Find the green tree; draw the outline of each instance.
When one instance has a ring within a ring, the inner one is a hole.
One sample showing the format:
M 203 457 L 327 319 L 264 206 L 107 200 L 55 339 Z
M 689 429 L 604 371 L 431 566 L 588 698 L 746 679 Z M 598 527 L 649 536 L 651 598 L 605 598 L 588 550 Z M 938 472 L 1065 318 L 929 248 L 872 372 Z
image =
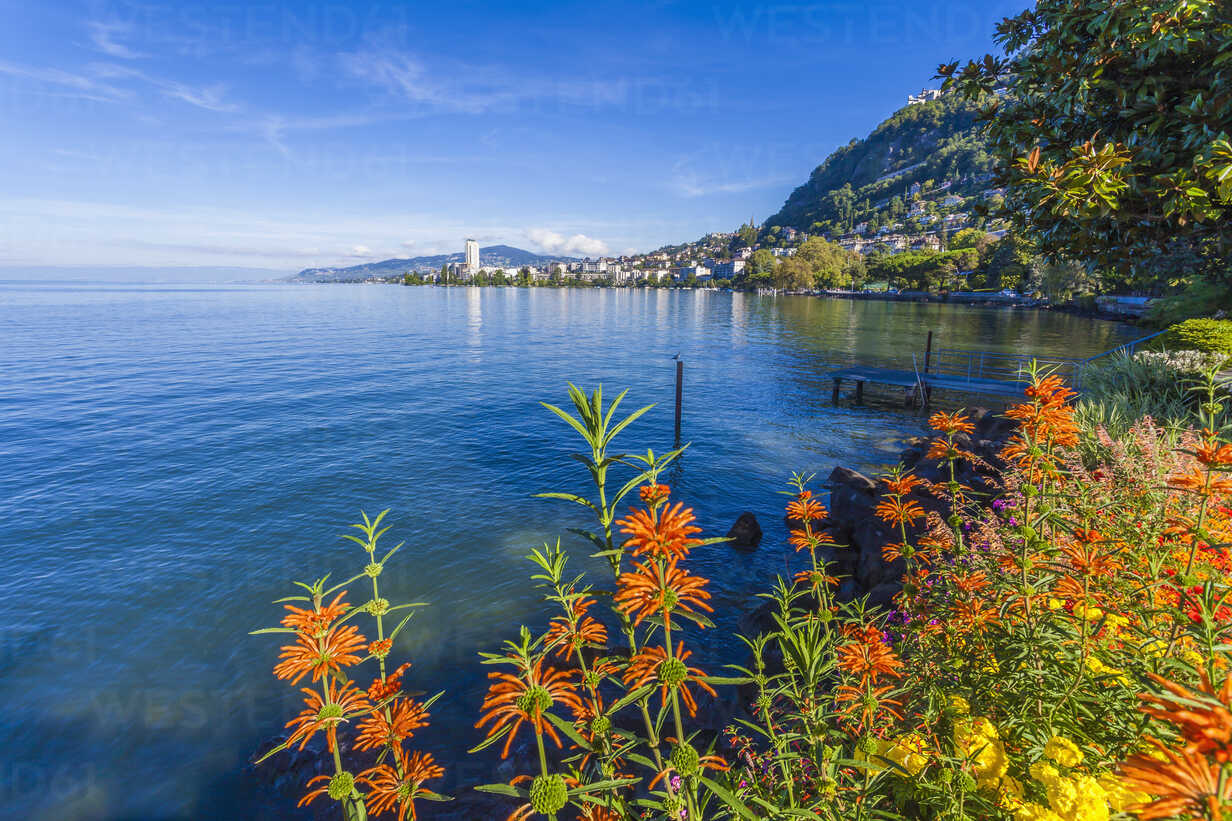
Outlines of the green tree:
M 805 262 L 812 274 L 814 286 L 825 288 L 851 288 L 863 281 L 864 266 L 862 257 L 846 250 L 836 243 L 829 242 L 819 237 L 813 237 L 801 244 L 794 258 Z
M 780 258 L 779 262 L 774 271 L 773 280 L 776 288 L 792 290 L 809 289 L 814 286 L 814 274 L 808 262 L 798 256 Z
M 1034 245 L 1017 233 L 1011 232 L 990 246 L 989 250 L 979 272 L 983 275 L 986 286 L 992 288 L 1021 288 L 1038 258 Z
M 751 220 L 748 224 L 742 225 L 737 232 L 730 246 L 732 250 L 751 246 L 756 243 L 758 232 Z
M 987 246 L 991 241 L 986 232 L 975 228 L 964 228 L 955 233 L 949 241 L 949 250 L 970 249 L 975 249 L 979 250 Z
M 1202 259 L 1201 274 L 1232 282 L 1228 259 L 1232 246 L 1232 145 L 1228 134 L 1232 124 L 1232 5 L 1225 0 L 1038 0 L 1033 8 L 1000 22 L 995 36 L 1007 56 L 943 65 L 937 73 L 970 97 L 985 100 L 990 153 L 1000 162 L 1000 183 L 1009 188 L 1004 215 L 1035 238 L 1042 253 L 1054 260 L 1068 258 L 1132 276 L 1163 256 L 1188 252 Z M 1008 94 L 987 97 L 1008 76 Z

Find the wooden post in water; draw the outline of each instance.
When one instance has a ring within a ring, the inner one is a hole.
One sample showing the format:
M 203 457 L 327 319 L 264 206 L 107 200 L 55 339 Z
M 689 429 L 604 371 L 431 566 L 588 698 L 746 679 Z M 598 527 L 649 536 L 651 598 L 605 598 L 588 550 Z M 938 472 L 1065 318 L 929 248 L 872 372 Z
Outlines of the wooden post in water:
M 675 405 L 675 443 L 678 448 L 681 438 L 682 396 L 683 374 L 683 361 L 677 357 L 676 364 L 676 382 Z
M 927 335 L 926 348 L 924 359 L 923 373 L 927 374 L 929 370 L 931 356 L 933 336 L 933 331 L 929 330 Z

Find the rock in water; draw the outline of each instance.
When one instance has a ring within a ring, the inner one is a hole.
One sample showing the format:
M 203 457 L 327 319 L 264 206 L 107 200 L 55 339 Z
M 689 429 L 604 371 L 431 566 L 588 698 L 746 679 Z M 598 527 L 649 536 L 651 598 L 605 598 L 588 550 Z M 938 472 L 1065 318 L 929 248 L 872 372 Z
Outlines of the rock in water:
M 754 549 L 758 547 L 762 538 L 763 532 L 754 514 L 750 512 L 745 512 L 740 515 L 727 534 L 731 546 L 742 549 Z

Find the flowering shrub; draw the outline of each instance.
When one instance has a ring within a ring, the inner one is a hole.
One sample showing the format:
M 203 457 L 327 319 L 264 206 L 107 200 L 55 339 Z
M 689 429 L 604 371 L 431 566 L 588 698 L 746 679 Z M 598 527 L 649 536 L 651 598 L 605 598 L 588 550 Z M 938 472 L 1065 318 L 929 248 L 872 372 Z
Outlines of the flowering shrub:
M 809 487 L 811 477 L 793 476 L 786 511 L 800 570 L 771 588 L 772 629 L 742 638 L 750 660 L 715 676 L 718 661 L 695 657 L 695 632 L 712 628 L 709 583 L 691 570 L 692 557 L 718 540 L 701 538 L 692 511 L 673 499 L 659 474 L 679 453 L 614 456 L 611 441 L 641 410 L 615 423 L 617 405 L 571 388 L 576 415 L 550 408 L 583 437 L 593 495 L 545 494 L 589 509 L 598 527 L 584 534 L 611 571 L 599 587 L 566 573 L 567 558 L 559 543 L 531 552 L 536 581 L 557 613 L 540 631 L 525 628 L 498 653 L 484 655 L 492 680 L 476 725 L 504 757 L 524 732 L 535 741 L 536 761 L 508 782 L 478 788 L 510 798 L 510 819 L 982 819 L 1026 821 L 1102 821 L 1113 818 L 1232 818 L 1232 445 L 1212 421 L 1223 411 L 1210 386 L 1199 409 L 1207 425 L 1170 440 L 1144 419 L 1095 466 L 1082 463 L 1072 394 L 1056 376 L 1036 375 L 1023 402 L 1006 413 L 1019 426 L 1001 455 L 1008 465 L 994 498 L 982 498 L 956 480 L 973 424 L 964 413 L 935 414 L 929 459 L 941 460 L 947 479 L 933 484 L 899 467 L 882 476 L 876 514 L 898 534 L 883 557 L 902 571 L 902 589 L 888 613 L 839 598 L 826 510 Z M 361 645 L 314 587 L 309 653 L 289 653 L 277 673 L 331 681 L 357 660 Z M 310 692 L 305 726 L 376 722 L 389 702 L 338 686 Z M 348 806 L 396 784 L 421 786 L 389 766 L 388 779 L 332 777 L 325 791 Z M 698 726 L 720 688 L 738 693 L 742 708 L 718 737 Z M 362 733 L 408 761 L 400 735 Z M 633 466 L 633 475 L 614 490 L 608 483 L 613 469 Z M 320 702 L 338 705 L 322 725 Z
M 289 634 L 294 640 L 281 650 L 273 675 L 296 686 L 307 678 L 312 687 L 303 687 L 305 709 L 285 725 L 291 731 L 285 741 L 264 755 L 259 762 L 295 745 L 302 750 L 318 732 L 324 732 L 327 752 L 332 756 L 333 774 L 310 778 L 300 807 L 323 797 L 338 802 L 344 819 L 356 821 L 391 810 L 400 820 L 417 817 L 415 802 L 419 799 L 448 800 L 423 785 L 445 774 L 431 754 L 408 749 L 415 730 L 428 725 L 429 709 L 441 693 L 421 703 L 403 694 L 403 678 L 410 663 L 391 669 L 390 656 L 395 640 L 420 604 L 391 604 L 380 595 L 379 578 L 387 562 L 403 546 L 399 544 L 377 559 L 378 540 L 389 529 L 380 526 L 388 510 L 373 519 L 364 514 L 362 524 L 353 525 L 363 536 L 344 536 L 365 550 L 367 562 L 359 573 L 344 582 L 328 587 L 328 576 L 310 584 L 295 582 L 306 594 L 279 599 L 287 612 L 279 627 L 259 630 L 255 634 Z M 344 601 L 352 586 L 370 579 L 371 599 L 355 607 Z M 361 667 L 375 663 L 378 672 L 366 691 L 360 689 L 352 678 Z M 370 616 L 377 638 L 369 642 L 350 621 L 362 615 Z M 352 734 L 348 762 L 344 764 L 338 731 L 345 728 Z M 399 618 L 397 625 L 387 632 L 387 619 Z M 350 768 L 369 764 L 363 771 L 353 773 Z

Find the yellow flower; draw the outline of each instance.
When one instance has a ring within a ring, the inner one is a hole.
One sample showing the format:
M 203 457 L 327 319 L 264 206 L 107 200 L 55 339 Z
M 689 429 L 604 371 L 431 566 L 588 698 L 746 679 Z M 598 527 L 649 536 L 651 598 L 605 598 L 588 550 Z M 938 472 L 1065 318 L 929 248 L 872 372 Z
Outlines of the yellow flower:
M 964 697 L 952 694 L 949 698 L 949 707 L 956 715 L 963 716 L 969 715 L 970 711 L 970 706 L 968 702 Z
M 1058 778 L 1045 787 L 1051 809 L 1065 821 L 1108 821 L 1109 815 L 1106 794 L 1101 785 L 1093 778 L 1087 775 L 1078 775 L 1067 778 Z
M 1099 785 L 1104 789 L 1109 808 L 1115 812 L 1124 812 L 1129 807 L 1149 802 L 1151 798 L 1148 794 L 1134 790 L 1126 786 L 1121 779 L 1111 773 L 1107 773 L 1098 778 Z
M 1152 638 L 1144 642 L 1141 648 L 1144 654 L 1157 657 L 1163 656 L 1167 648 L 1167 642 L 1159 638 Z
M 1021 783 L 1009 775 L 1004 775 L 996 785 L 997 799 L 997 805 L 1002 809 L 1015 814 L 1026 803 L 1022 800 L 1023 790 Z
M 1130 680 L 1123 670 L 1111 666 L 1106 664 L 1096 656 L 1092 655 L 1087 660 L 1087 667 L 1095 677 L 1107 677 L 1112 679 L 1123 685 L 1127 686 L 1130 684 Z
M 900 736 L 886 746 L 881 755 L 915 777 L 928 763 L 928 747 L 927 742 L 919 733 L 910 733 Z
M 1047 758 L 1060 765 L 1071 768 L 1076 767 L 1083 759 L 1083 752 L 1070 740 L 1060 736 L 1053 736 L 1046 744 L 1043 752 Z
M 972 773 L 981 789 L 994 787 L 1006 773 L 1008 766 L 1005 750 L 995 726 L 986 717 L 968 717 L 954 721 L 954 742 L 959 753 L 970 760 L 972 764 Z
M 1091 622 L 1098 621 L 1103 615 L 1103 611 L 1099 608 L 1080 604 L 1076 604 L 1073 608 L 1073 614 L 1077 617 Z
M 1042 784 L 1046 787 L 1061 778 L 1058 770 L 1050 764 L 1044 761 L 1039 761 L 1032 764 L 1029 769 L 1030 774 L 1034 779 Z
M 854 750 L 852 758 L 857 761 L 864 762 L 870 772 L 876 773 L 887 769 L 886 762 L 891 762 L 902 770 L 893 770 L 900 775 L 905 771 L 915 777 L 927 764 L 929 759 L 927 741 L 917 733 L 907 733 L 893 740 L 884 740 L 868 739 Z
M 1050 610 L 1061 610 L 1064 606 L 1064 602 L 1056 598 L 1049 598 L 1047 603 Z
M 1058 815 L 1051 810 L 1036 803 L 1024 803 L 1014 811 L 1015 821 L 1064 821 Z

